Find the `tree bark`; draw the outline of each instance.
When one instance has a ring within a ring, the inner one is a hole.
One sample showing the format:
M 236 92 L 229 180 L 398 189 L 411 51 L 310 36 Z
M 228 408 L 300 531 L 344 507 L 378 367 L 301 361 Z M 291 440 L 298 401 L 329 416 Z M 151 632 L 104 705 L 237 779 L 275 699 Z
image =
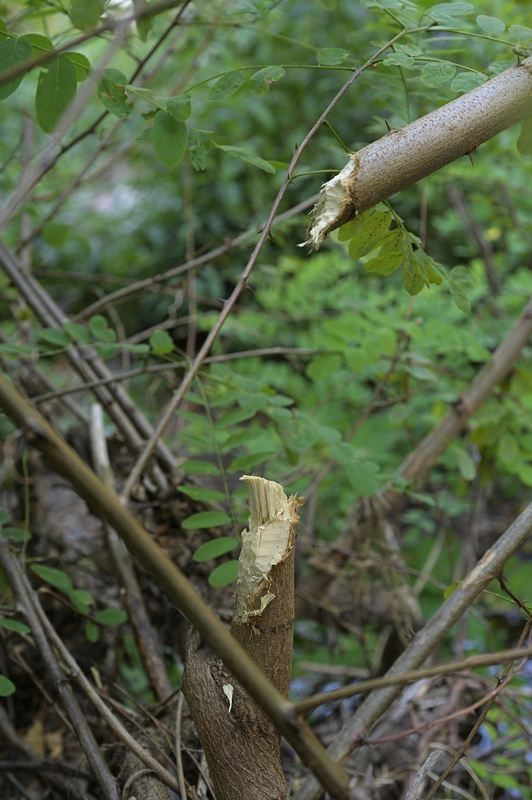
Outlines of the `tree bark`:
M 245 476 L 250 494 L 250 510 L 249 529 L 243 532 L 235 605 L 231 632 L 284 697 L 288 692 L 291 672 L 294 613 L 294 547 L 298 500 L 295 496 L 288 499 L 280 485 L 262 478 Z M 280 757 L 280 736 L 268 718 L 226 671 L 221 661 L 194 630 L 189 638 L 183 687 L 207 760 L 218 800 L 287 800 L 288 794 Z
M 397 131 L 393 131 L 352 155 L 343 170 L 323 186 L 313 216 L 308 243 L 316 248 L 331 231 L 399 191 L 411 185 L 460 157 L 471 153 L 481 144 L 532 113 L 532 56 L 517 66 L 513 67 L 453 101 L 446 104 Z

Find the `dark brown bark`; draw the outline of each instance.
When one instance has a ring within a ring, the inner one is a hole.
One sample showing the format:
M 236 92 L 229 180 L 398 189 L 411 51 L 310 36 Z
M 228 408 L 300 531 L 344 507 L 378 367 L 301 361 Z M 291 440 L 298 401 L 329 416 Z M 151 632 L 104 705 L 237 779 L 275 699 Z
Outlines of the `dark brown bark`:
M 288 794 L 280 757 L 280 736 L 266 715 L 243 691 L 197 633 L 193 630 L 188 641 L 183 688 L 203 746 L 218 800 L 286 800 Z M 292 497 L 289 501 L 278 484 L 255 477 L 249 479 L 251 499 L 250 531 L 244 531 L 234 615 L 231 632 L 281 693 L 287 696 L 291 672 L 294 611 L 294 547 L 297 501 Z

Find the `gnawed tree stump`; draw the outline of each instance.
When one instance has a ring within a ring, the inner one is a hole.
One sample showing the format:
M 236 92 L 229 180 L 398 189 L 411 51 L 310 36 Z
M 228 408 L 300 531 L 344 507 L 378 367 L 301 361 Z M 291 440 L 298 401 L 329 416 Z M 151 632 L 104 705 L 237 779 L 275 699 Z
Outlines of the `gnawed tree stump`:
M 250 511 L 249 526 L 243 533 L 233 619 L 231 632 L 265 673 L 279 691 L 287 696 L 291 672 L 294 613 L 294 546 L 299 498 L 287 498 L 280 484 L 254 476 L 244 476 L 250 495 Z M 288 794 L 280 757 L 280 736 L 268 718 L 251 700 L 227 671 L 222 662 L 194 630 L 188 641 L 183 689 L 205 752 L 216 794 L 218 800 L 286 800 Z

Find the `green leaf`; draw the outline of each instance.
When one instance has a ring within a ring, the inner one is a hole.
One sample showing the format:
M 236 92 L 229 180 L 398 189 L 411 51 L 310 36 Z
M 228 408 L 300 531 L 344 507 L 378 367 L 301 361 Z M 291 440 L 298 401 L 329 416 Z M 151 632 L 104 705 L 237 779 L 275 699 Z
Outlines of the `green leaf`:
M 209 475 L 214 476 L 220 474 L 220 471 L 216 464 L 206 461 L 193 459 L 189 459 L 182 465 L 182 469 L 185 474 L 196 475 Z
M 193 553 L 193 559 L 198 562 L 204 562 L 216 558 L 229 552 L 239 545 L 240 541 L 233 537 L 221 537 L 204 543 Z
M 317 61 L 320 65 L 327 66 L 332 66 L 341 64 L 349 57 L 350 53 L 346 49 L 332 47 L 334 48 L 323 48 L 319 49 L 316 55 Z
M 0 510 L 0 525 L 4 525 L 10 521 L 11 519 L 11 515 L 10 513 L 6 511 Z
M 31 564 L 31 570 L 44 581 L 52 586 L 68 595 L 75 591 L 70 578 L 67 573 L 62 570 L 42 564 Z
M 192 530 L 204 528 L 210 528 L 225 525 L 231 522 L 231 518 L 224 511 L 207 511 L 205 512 L 200 512 L 187 517 L 182 523 L 182 527 L 186 530 Z
M 105 109 L 118 118 L 124 118 L 128 117 L 134 107 L 128 99 L 126 88 L 128 81 L 125 75 L 121 72 L 113 68 L 104 70 L 102 78 L 98 86 L 97 94 Z
M 222 76 L 215 81 L 209 92 L 209 100 L 216 102 L 220 102 L 228 98 L 237 92 L 246 80 L 246 76 L 244 72 L 240 71 L 235 71 Z
M 499 35 L 504 32 L 506 25 L 502 20 L 496 17 L 484 15 L 480 15 L 475 19 L 480 28 L 489 34 L 494 35 Z
M 383 64 L 386 66 L 399 66 L 406 69 L 415 67 L 415 63 L 413 57 L 407 53 L 403 52 L 394 52 L 387 56 L 383 60 Z
M 35 33 L 30 33 L 22 35 L 20 38 L 28 42 L 32 45 L 32 56 L 33 58 L 41 56 L 46 52 L 54 52 L 55 49 L 53 43 L 45 36 Z
M 168 354 L 174 350 L 174 343 L 170 335 L 166 331 L 158 330 L 150 337 L 149 342 L 150 347 L 155 354 L 160 355 Z
M 96 27 L 105 7 L 105 0 L 71 0 L 69 15 L 72 22 L 75 27 L 83 31 L 87 31 Z
M 439 3 L 429 8 L 426 14 L 442 25 L 455 25 L 460 22 L 460 17 L 474 13 L 475 8 L 472 4 L 465 2 L 451 2 L 447 3 Z
M 435 261 L 423 250 L 417 250 L 414 255 L 414 257 L 418 263 L 424 277 L 426 284 L 442 285 L 444 278 Z
M 387 234 L 377 255 L 365 263 L 364 267 L 367 272 L 375 272 L 387 276 L 391 274 L 410 258 L 411 246 L 408 238 L 402 229 L 395 229 Z
M 28 625 L 18 620 L 4 617 L 0 617 L 0 627 L 19 633 L 30 633 L 31 631 Z
M 70 61 L 74 67 L 77 81 L 80 82 L 84 81 L 89 76 L 91 69 L 91 63 L 87 57 L 83 54 L 75 51 L 68 51 L 62 54 Z
M 267 92 L 270 88 L 271 84 L 283 78 L 286 73 L 285 69 L 279 65 L 272 65 L 263 68 L 254 73 L 251 77 L 251 80 L 260 94 Z
M 223 414 L 215 422 L 217 428 L 226 428 L 254 417 L 256 412 L 252 409 L 237 409 L 230 411 Z
M 476 473 L 476 466 L 468 451 L 463 447 L 456 447 L 455 449 L 458 467 L 461 475 L 464 480 L 470 481 L 474 480 Z
M 513 777 L 506 773 L 499 772 L 492 774 L 491 779 L 493 784 L 501 788 L 517 790 L 519 795 L 523 796 L 522 793 L 523 786 Z
M 117 626 L 126 622 L 128 618 L 126 611 L 121 608 L 115 607 L 113 608 L 107 608 L 95 614 L 94 619 L 95 622 L 106 626 Z
M 197 501 L 214 502 L 219 502 L 223 501 L 227 498 L 224 493 L 218 490 L 187 485 L 182 485 L 178 487 L 178 491 L 179 491 L 192 499 Z
M 335 374 L 340 370 L 342 363 L 342 357 L 337 354 L 324 354 L 313 357 L 306 367 L 306 373 L 312 380 L 317 381 L 325 379 Z
M 508 36 L 512 42 L 525 44 L 531 42 L 532 42 L 532 28 L 517 24 L 515 25 L 511 25 L 508 32 Z
M 87 638 L 90 642 L 95 643 L 99 640 L 100 636 L 100 632 L 98 627 L 91 620 L 87 620 L 85 624 L 85 634 Z
M 90 340 L 90 335 L 88 329 L 84 326 L 78 323 L 72 322 L 66 322 L 64 325 L 64 329 L 70 338 L 77 343 L 84 345 L 88 344 Z
M 403 261 L 403 284 L 406 291 L 411 295 L 417 295 L 424 287 L 426 283 L 423 270 L 420 262 L 412 252 Z
M 53 328 L 45 328 L 38 332 L 38 339 L 51 344 L 63 347 L 68 345 L 70 340 L 64 331 Z
M 2 536 L 6 539 L 14 542 L 19 543 L 27 541 L 31 538 L 31 533 L 23 528 L 7 526 L 2 528 Z
M 532 155 L 532 116 L 525 118 L 522 124 L 516 145 L 518 152 L 522 155 Z
M 379 210 L 373 208 L 341 227 L 338 235 L 339 241 L 344 241 L 349 240 L 349 254 L 354 258 L 360 258 L 369 253 L 382 242 L 385 236 L 391 223 L 392 219 L 391 213 L 387 210 Z
M 356 494 L 360 497 L 369 496 L 373 495 L 380 485 L 381 481 L 379 464 L 369 461 L 357 461 L 348 469 L 348 479 Z
M 451 90 L 455 92 L 460 92 L 464 93 L 470 91 L 483 83 L 487 80 L 486 76 L 479 73 L 469 72 L 462 72 L 457 74 L 452 81 L 450 85 Z
M 424 65 L 423 69 L 421 71 L 421 80 L 424 85 L 430 88 L 435 88 L 443 85 L 453 78 L 456 72 L 456 67 L 453 65 L 446 62 L 432 62 Z
M 183 94 L 168 98 L 165 102 L 167 111 L 175 120 L 184 121 L 190 117 L 191 111 L 191 99 L 189 95 Z
M 79 612 L 85 615 L 89 613 L 90 606 L 94 604 L 94 599 L 90 593 L 86 590 L 73 589 L 67 593 L 70 600 Z
M 246 455 L 241 456 L 236 458 L 229 464 L 228 471 L 233 472 L 245 472 L 256 467 L 271 458 L 273 454 L 271 450 L 270 451 L 256 452 Z
M 160 162 L 166 166 L 171 168 L 177 166 L 182 160 L 186 151 L 188 139 L 188 129 L 184 122 L 177 120 L 166 111 L 159 111 L 155 116 L 152 129 L 152 141 L 156 155 Z
M 7 697 L 11 695 L 15 692 L 16 688 L 15 684 L 9 679 L 5 676 L 0 674 L 0 697 Z
M 238 576 L 239 564 L 238 560 L 232 560 L 223 563 L 214 569 L 210 574 L 208 580 L 209 585 L 215 588 L 223 587 L 235 582 Z
M 449 285 L 452 297 L 455 303 L 459 309 L 466 313 L 470 311 L 471 303 L 470 304 L 469 294 L 471 283 L 469 272 L 465 267 L 459 266 L 452 269 L 449 278 Z
M 64 112 L 75 96 L 77 87 L 77 79 L 74 67 L 70 60 L 64 56 L 59 56 L 50 63 L 44 73 L 40 73 L 38 81 L 35 103 L 37 122 L 44 132 L 49 133 L 53 131 Z
M 89 327 L 91 332 L 95 337 L 100 338 L 102 332 L 108 328 L 108 323 L 106 318 L 102 315 L 93 315 L 89 321 Z
M 140 39 L 145 42 L 150 31 L 153 25 L 153 16 L 144 16 L 137 20 L 136 23 L 137 31 Z M 133 6 L 135 14 L 137 15 L 143 11 L 146 7 L 146 0 L 133 0 Z
M 114 358 L 118 353 L 120 349 L 119 345 L 112 343 L 98 342 L 95 346 L 97 353 L 104 359 Z
M 31 59 L 32 55 L 32 45 L 28 42 L 21 38 L 13 37 L 0 41 L 0 76 L 20 64 Z M 0 84 L 0 100 L 6 99 L 17 89 L 24 77 L 25 73 L 22 74 L 4 83 Z
M 70 226 L 56 222 L 50 222 L 43 228 L 42 235 L 47 244 L 53 247 L 62 247 L 64 244 L 70 231 Z
M 243 148 L 229 145 L 223 145 L 215 144 L 217 148 L 226 152 L 244 162 L 257 167 L 270 174 L 275 174 L 276 170 L 270 163 L 253 153 Z

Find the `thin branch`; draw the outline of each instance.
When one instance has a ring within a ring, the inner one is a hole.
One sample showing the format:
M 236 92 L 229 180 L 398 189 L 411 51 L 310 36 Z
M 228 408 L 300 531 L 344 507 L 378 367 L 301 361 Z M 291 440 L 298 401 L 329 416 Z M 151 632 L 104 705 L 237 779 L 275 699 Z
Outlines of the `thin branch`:
M 472 728 L 460 749 L 449 762 L 440 777 L 431 788 L 426 796 L 426 800 L 431 800 L 434 796 L 436 792 L 464 754 L 478 732 L 486 717 L 497 695 L 509 679 L 512 668 L 511 662 L 505 668 L 497 681 L 497 685 L 493 691 L 493 696 L 487 700 L 486 704 L 481 714 L 479 714 Z M 529 634 L 532 624 L 532 615 L 528 620 L 519 638 L 518 645 L 525 641 Z
M 508 559 L 524 545 L 532 528 L 532 502 L 480 560 L 450 597 L 424 626 L 385 676 L 390 678 L 419 667 L 440 643 L 447 632 L 471 606 L 477 597 L 498 574 Z M 342 762 L 364 739 L 368 732 L 401 692 L 401 685 L 387 687 L 376 691 L 368 697 L 343 727 L 328 749 L 328 753 L 338 761 Z M 295 795 L 294 800 L 317 800 L 323 793 L 313 776 L 305 781 Z
M 158 15 L 179 5 L 184 0 L 163 0 L 155 5 L 146 5 L 137 12 L 118 19 L 111 17 L 95 29 L 80 35 L 55 48 L 51 51 L 47 51 L 38 56 L 15 65 L 0 75 L 0 86 L 28 72 L 36 67 L 43 66 L 63 52 L 68 52 L 91 39 L 100 37 L 105 33 L 114 31 L 121 25 L 127 24 Z
M 96 313 L 99 313 L 109 305 L 125 299 L 146 290 L 155 291 L 160 286 L 174 278 L 208 264 L 247 242 L 264 230 L 266 222 L 259 225 L 255 225 L 237 236 L 221 245 L 152 277 L 140 280 L 112 292 L 88 306 L 77 315 L 75 319 L 79 321 L 90 317 Z M 275 217 L 272 226 L 281 223 L 302 213 L 310 208 L 318 200 L 318 195 L 314 195 Z
M 285 176 L 274 200 L 268 218 L 260 236 L 238 281 L 190 367 L 175 394 L 160 418 L 150 439 L 130 475 L 122 493 L 123 498 L 127 499 L 143 472 L 155 449 L 156 445 L 186 394 L 210 350 L 246 285 L 252 271 L 256 264 L 268 237 L 279 207 L 289 185 L 298 162 L 305 149 L 330 113 L 347 91 L 366 69 L 378 60 L 379 56 L 405 35 L 411 31 L 404 29 L 374 53 L 360 68 L 356 69 L 336 94 L 296 148 L 292 157 Z
M 8 222 L 32 189 L 55 166 L 62 156 L 84 139 L 96 131 L 109 112 L 105 109 L 91 125 L 65 145 L 58 149 L 59 142 L 79 113 L 86 105 L 94 83 L 116 48 L 122 40 L 132 22 L 170 9 L 181 3 L 177 16 L 162 34 L 136 68 L 130 80 L 132 83 L 161 44 L 178 23 L 181 15 L 191 0 L 172 0 L 158 4 L 159 12 L 156 6 L 146 6 L 137 13 L 118 20 L 111 20 L 93 31 L 76 39 L 68 45 L 64 45 L 42 55 L 24 64 L 17 65 L 0 76 L 0 85 L 13 77 L 13 73 L 24 74 L 29 68 L 46 63 L 63 51 L 72 49 L 79 44 L 108 30 L 116 32 L 115 41 L 104 54 L 98 67 L 92 71 L 86 83 L 64 114 L 57 129 L 49 140 L 39 161 L 27 174 L 0 210 L 0 229 Z
M 28 165 L 21 178 L 17 187 L 0 210 L 0 229 L 4 227 L 11 219 L 28 195 L 55 162 L 61 141 L 80 114 L 86 107 L 96 87 L 99 76 L 110 62 L 120 47 L 127 33 L 127 23 L 123 22 L 117 26 L 115 37 L 105 50 L 96 68 L 92 70 L 72 101 L 62 115 L 54 131 L 48 140 L 37 162 Z
M 0 536 L 0 560 L 17 601 L 32 631 L 34 640 L 49 673 L 54 683 L 57 694 L 71 722 L 85 754 L 106 800 L 120 800 L 115 781 L 100 752 L 97 744 L 69 683 L 66 679 L 56 660 L 38 615 L 34 598 L 28 591 L 19 562 L 11 552 L 8 543 Z
M 532 646 L 509 650 L 504 650 L 497 653 L 491 653 L 481 654 L 423 669 L 415 670 L 398 675 L 365 680 L 333 691 L 317 694 L 296 703 L 296 708 L 301 712 L 307 713 L 321 704 L 347 698 L 360 693 L 365 693 L 388 686 L 398 686 L 417 681 L 421 679 L 486 666 L 532 657 Z
M 171 362 L 140 367 L 125 371 L 115 373 L 110 377 L 79 384 L 75 386 L 48 392 L 44 394 L 32 397 L 32 401 L 40 404 L 47 401 L 60 398 L 86 390 L 92 390 L 96 387 L 127 380 L 136 377 L 184 368 L 188 362 L 184 360 L 179 362 Z M 231 352 L 214 356 L 209 356 L 204 360 L 204 364 L 217 363 L 223 363 L 242 359 L 284 356 L 285 357 L 295 356 L 299 358 L 311 357 L 325 352 L 330 355 L 333 351 L 320 349 L 276 346 L 269 348 L 260 348 L 253 350 Z
M 160 639 L 149 617 L 135 572 L 131 557 L 124 543 L 113 529 L 104 523 L 106 536 L 115 572 L 125 592 L 125 600 L 143 664 L 149 677 L 152 686 L 158 699 L 162 701 L 171 693 L 172 689 L 165 667 Z M 112 489 L 114 488 L 114 480 L 108 453 L 103 420 L 103 408 L 95 403 L 91 409 L 90 438 L 93 464 L 96 473 L 105 485 Z
M 13 284 L 17 287 L 27 303 L 44 325 L 60 330 L 69 321 L 68 317 L 49 295 L 35 278 L 23 274 L 16 259 L 4 244 L 0 242 L 0 261 Z M 142 445 L 143 437 L 150 435 L 152 427 L 122 387 L 111 384 L 109 390 L 96 388 L 95 394 L 116 424 L 134 454 Z M 66 348 L 65 353 L 74 369 L 86 380 L 90 381 L 112 377 L 112 373 L 91 347 L 82 347 L 72 344 Z M 177 470 L 177 460 L 163 444 L 159 443 L 158 456 L 166 470 L 172 474 Z M 167 483 L 164 475 L 159 474 L 161 488 L 165 488 Z
M 40 451 L 51 466 L 68 480 L 93 511 L 115 529 L 147 571 L 221 658 L 228 669 L 273 722 L 281 734 L 286 737 L 302 760 L 334 798 L 347 800 L 347 777 L 342 768 L 330 758 L 307 724 L 298 718 L 293 706 L 270 682 L 209 607 L 180 570 L 168 557 L 120 500 L 114 492 L 106 487 L 26 399 L 16 391 L 6 378 L 0 375 L 0 406 L 14 422 L 23 428 L 29 443 Z

